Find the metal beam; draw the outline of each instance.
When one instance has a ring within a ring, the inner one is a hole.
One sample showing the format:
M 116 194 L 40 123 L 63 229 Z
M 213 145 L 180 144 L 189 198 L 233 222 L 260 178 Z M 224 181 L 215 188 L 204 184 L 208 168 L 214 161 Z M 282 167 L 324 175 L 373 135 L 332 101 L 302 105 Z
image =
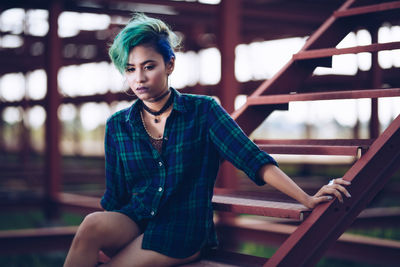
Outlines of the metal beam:
M 378 55 L 378 51 L 375 51 L 370 54 L 372 59 L 370 72 L 371 74 L 371 79 L 370 83 L 372 88 L 382 88 L 382 70 L 379 64 Z M 375 138 L 379 135 L 380 131 L 379 113 L 378 108 L 378 98 L 371 98 L 371 113 L 369 126 L 370 138 Z M 369 27 L 372 39 L 372 42 L 377 43 L 378 41 L 378 37 L 379 25 L 373 25 Z
M 61 40 L 58 35 L 58 18 L 62 10 L 61 1 L 55 0 L 52 3 L 49 9 L 49 30 L 47 42 L 46 72 L 47 74 L 47 94 L 45 99 L 46 105 L 45 107 L 46 111 L 46 142 L 45 181 L 45 213 L 48 218 L 57 217 L 57 204 L 59 193 L 61 186 L 61 165 L 60 167 L 61 158 L 59 146 L 60 140 L 60 123 L 58 117 L 58 109 L 61 102 L 61 98 L 58 89 L 58 72 L 62 64 L 61 55 Z
M 219 90 L 216 92 L 221 102 L 221 104 L 225 109 L 229 113 L 233 112 L 235 98 L 239 92 L 239 83 L 235 77 L 235 47 L 239 44 L 240 36 L 240 31 L 241 25 L 240 20 L 241 0 L 222 0 L 220 6 L 220 23 L 218 44 L 221 52 L 221 78 Z M 236 170 L 233 165 L 225 161 L 221 166 L 218 177 L 218 181 L 217 184 L 222 187 L 237 188 Z
M 221 246 L 227 249 L 233 249 L 245 242 L 250 242 L 261 246 L 278 247 L 295 231 L 296 226 L 292 225 L 275 223 L 261 220 L 247 219 L 242 217 L 236 219 L 232 222 L 223 224 L 217 224 L 217 232 L 220 237 Z M 395 266 L 398 262 L 398 257 L 400 249 L 400 242 L 398 241 L 344 233 L 329 249 L 323 257 L 346 259 L 360 263 L 364 263 Z M 292 266 L 301 266 L 296 264 L 291 265 Z
M 353 197 L 346 199 L 342 205 L 336 200 L 318 206 L 284 243 L 265 265 L 268 266 L 312 266 L 322 257 L 324 252 L 328 249 L 351 224 L 355 220 L 357 216 L 383 187 L 388 181 L 393 173 L 399 169 L 400 163 L 400 114 L 372 145 L 368 151 L 350 168 L 342 178 L 353 183 L 347 188 Z

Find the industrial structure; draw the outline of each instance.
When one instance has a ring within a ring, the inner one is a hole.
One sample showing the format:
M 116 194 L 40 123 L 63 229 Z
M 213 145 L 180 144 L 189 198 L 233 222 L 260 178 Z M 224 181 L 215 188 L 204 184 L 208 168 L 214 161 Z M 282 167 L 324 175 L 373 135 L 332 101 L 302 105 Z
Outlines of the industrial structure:
M 400 104 L 400 67 L 383 68 L 378 64 L 379 51 L 395 51 L 400 49 L 400 40 L 385 42 L 379 40 L 378 33 L 382 25 L 400 26 L 400 1 L 347 0 L 305 1 L 283 0 L 222 0 L 211 5 L 200 1 L 122 0 L 15 0 L 0 2 L 0 12 L 15 8 L 48 11 L 48 32 L 41 36 L 30 35 L 28 30 L 0 32 L 2 40 L 15 35 L 23 42 L 16 47 L 0 47 L 0 77 L 10 73 L 27 74 L 38 69 L 45 69 L 47 91 L 43 98 L 33 99 L 25 96 L 18 100 L 0 99 L 0 115 L 10 106 L 24 110 L 36 106 L 44 107 L 46 115 L 43 158 L 33 160 L 28 128 L 22 125 L 14 139 L 20 140 L 17 151 L 7 148 L 5 132 L 6 124 L 3 119 L 0 124 L 0 148 L 1 158 L 0 169 L 2 209 L 6 210 L 41 206 L 48 218 L 55 220 L 65 209 L 84 214 L 100 209 L 99 196 L 64 191 L 69 171 L 60 147 L 60 138 L 64 130 L 60 122 L 59 109 L 64 103 L 79 106 L 85 103 L 114 103 L 120 101 L 132 101 L 132 97 L 124 92 L 107 92 L 93 95 L 67 96 L 60 93 L 59 72 L 63 67 L 98 62 L 108 62 L 107 45 L 135 10 L 163 19 L 182 35 L 184 42 L 182 52 L 192 51 L 196 53 L 207 48 L 216 47 L 221 55 L 221 76 L 219 82 L 213 85 L 196 84 L 179 89 L 183 92 L 216 96 L 248 136 L 275 111 L 290 111 L 289 102 L 352 99 L 371 99 L 368 137 L 360 138 L 356 124 L 351 138 L 315 139 L 255 139 L 255 143 L 270 154 L 282 154 L 328 156 L 346 156 L 352 158 L 342 176 L 353 183 L 349 187 L 352 197 L 342 205 L 336 199 L 311 211 L 275 192 L 262 194 L 259 190 L 244 190 L 237 170 L 227 162 L 222 164 L 213 201 L 221 244 L 221 248 L 191 266 L 252 266 L 314 266 L 324 255 L 369 263 L 393 265 L 397 264 L 400 251 L 400 241 L 342 235 L 351 226 L 375 225 L 384 227 L 389 224 L 396 225 L 400 217 L 400 208 L 395 206 L 366 209 L 371 202 L 390 182 L 391 176 L 396 175 L 396 182 L 391 189 L 396 203 L 397 174 L 400 168 L 400 116 L 393 118 L 385 129 L 380 129 L 378 98 L 392 98 Z M 303 47 L 270 79 L 239 82 L 235 76 L 235 62 L 237 45 L 255 42 L 308 36 Z M 50 227 L 22 230 L 4 230 L 0 232 L 0 252 L 4 254 L 68 248 L 77 227 Z M 66 11 L 109 15 L 111 22 L 107 29 L 81 31 L 70 37 L 59 37 L 59 16 Z M 317 67 L 331 67 L 334 55 L 369 53 L 371 69 L 358 71 L 353 75 L 312 75 Z M 39 194 L 30 198 L 16 197 L 8 192 L 5 180 L 26 179 L 36 175 L 41 187 Z M 269 258 L 241 253 L 238 248 L 245 241 L 277 247 L 276 252 Z M 363 29 L 371 34 L 371 44 L 340 48 L 336 47 L 348 34 Z M 89 179 L 78 175 L 102 177 L 103 171 L 95 174 L 76 169 L 75 180 Z M 236 95 L 247 95 L 246 101 L 238 110 L 234 107 Z M 232 216 L 231 214 L 246 214 L 279 218 L 271 221 L 255 217 Z M 305 189 L 311 192 L 320 186 L 321 181 Z M 99 159 L 98 171 L 104 167 Z M 85 156 L 75 156 L 77 162 Z

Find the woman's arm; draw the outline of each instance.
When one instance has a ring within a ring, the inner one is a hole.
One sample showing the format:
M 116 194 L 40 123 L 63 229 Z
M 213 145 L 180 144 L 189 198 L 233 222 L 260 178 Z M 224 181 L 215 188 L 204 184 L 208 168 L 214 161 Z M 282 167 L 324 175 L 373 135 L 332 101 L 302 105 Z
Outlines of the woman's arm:
M 313 208 L 319 204 L 328 201 L 332 199 L 332 196 L 336 196 L 340 202 L 343 202 L 343 198 L 342 194 L 348 197 L 352 197 L 344 186 L 349 185 L 351 183 L 340 178 L 335 179 L 333 183 L 328 185 L 324 185 L 314 196 L 311 196 L 306 193 L 291 179 L 282 171 L 276 166 L 271 164 L 267 164 L 262 167 L 259 172 L 260 177 L 267 183 L 280 191 L 293 198 L 304 205 L 309 208 Z

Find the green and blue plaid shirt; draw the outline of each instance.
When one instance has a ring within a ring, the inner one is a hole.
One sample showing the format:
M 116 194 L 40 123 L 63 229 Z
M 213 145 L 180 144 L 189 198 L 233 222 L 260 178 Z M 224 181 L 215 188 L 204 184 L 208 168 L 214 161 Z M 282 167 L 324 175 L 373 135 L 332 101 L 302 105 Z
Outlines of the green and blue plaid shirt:
M 214 185 L 221 159 L 227 159 L 244 172 L 258 185 L 265 184 L 256 174 L 264 164 L 276 164 L 275 160 L 256 146 L 242 131 L 230 116 L 210 97 L 181 94 L 172 88 L 174 96 L 173 109 L 166 122 L 161 155 L 152 145 L 140 119 L 140 101 L 136 101 L 131 107 L 117 112 L 107 120 L 105 138 L 106 177 L 106 191 L 100 203 L 105 210 L 121 212 L 140 224 L 144 220 L 147 225 L 144 234 L 142 247 L 176 258 L 184 258 L 192 255 L 204 247 L 211 247 L 217 245 L 217 240 L 213 222 L 212 198 Z

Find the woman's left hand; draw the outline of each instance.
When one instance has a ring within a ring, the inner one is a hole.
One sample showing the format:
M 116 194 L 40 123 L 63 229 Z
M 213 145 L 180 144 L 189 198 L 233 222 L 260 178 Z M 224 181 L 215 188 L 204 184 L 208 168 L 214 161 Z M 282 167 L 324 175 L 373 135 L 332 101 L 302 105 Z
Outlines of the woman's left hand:
M 347 197 L 351 197 L 350 193 L 348 191 L 345 187 L 351 184 L 349 181 L 344 180 L 341 178 L 335 178 L 337 179 L 333 179 L 326 185 L 322 186 L 318 192 L 313 196 L 310 197 L 308 202 L 306 206 L 309 208 L 313 208 L 319 204 L 325 202 L 332 200 L 335 195 L 342 204 L 343 202 L 343 194 Z

